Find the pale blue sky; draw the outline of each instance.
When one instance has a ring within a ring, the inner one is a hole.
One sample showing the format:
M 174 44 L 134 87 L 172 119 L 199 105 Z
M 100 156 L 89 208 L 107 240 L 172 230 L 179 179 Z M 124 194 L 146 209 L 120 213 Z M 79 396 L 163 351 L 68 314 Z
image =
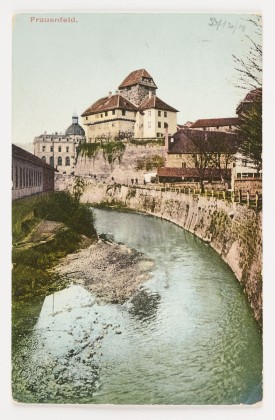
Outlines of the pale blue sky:
M 170 105 L 178 109 L 178 124 L 202 118 L 235 116 L 236 106 L 245 93 L 235 88 L 233 79 L 236 75 L 232 54 L 243 56 L 249 51 L 246 35 L 253 36 L 252 27 L 246 20 L 251 15 L 231 14 L 99 14 L 56 14 L 18 14 L 15 18 L 13 36 L 13 143 L 31 143 L 34 137 L 44 132 L 64 131 L 71 124 L 71 116 L 75 110 L 79 116 L 87 107 L 110 91 L 114 92 L 125 77 L 133 70 L 144 68 L 150 73 L 158 87 L 157 95 Z M 78 23 L 31 23 L 30 17 L 75 17 Z M 220 27 L 214 26 L 211 17 L 222 23 Z M 240 26 L 245 26 L 244 32 Z M 235 28 L 230 29 L 229 24 Z

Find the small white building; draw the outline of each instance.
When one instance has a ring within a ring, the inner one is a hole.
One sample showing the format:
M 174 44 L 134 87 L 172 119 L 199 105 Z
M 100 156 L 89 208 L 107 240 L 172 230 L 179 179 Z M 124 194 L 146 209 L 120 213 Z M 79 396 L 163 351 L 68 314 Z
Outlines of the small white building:
M 64 134 L 57 134 L 59 133 L 49 134 L 45 133 L 34 138 L 34 154 L 50 165 L 58 170 L 60 174 L 73 174 L 76 162 L 78 144 L 85 142 L 85 132 L 82 127 L 78 123 L 78 117 L 74 115 L 72 118 L 72 124 L 67 129 Z

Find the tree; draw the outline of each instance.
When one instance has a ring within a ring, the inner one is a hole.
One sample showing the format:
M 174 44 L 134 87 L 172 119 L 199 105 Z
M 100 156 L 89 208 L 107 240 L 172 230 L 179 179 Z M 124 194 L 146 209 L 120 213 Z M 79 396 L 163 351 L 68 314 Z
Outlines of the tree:
M 250 109 L 243 113 L 239 117 L 239 126 L 237 131 L 239 135 L 241 140 L 241 144 L 239 150 L 242 154 L 252 160 L 258 172 L 262 169 L 262 101 L 258 102 L 253 102 Z
M 235 69 L 237 73 L 237 82 L 236 86 L 242 89 L 251 90 L 245 99 L 249 98 L 244 107 L 239 107 L 239 126 L 237 131 L 241 140 L 241 145 L 239 151 L 245 156 L 252 160 L 257 170 L 262 169 L 262 21 L 261 16 L 255 16 L 251 19 L 246 20 L 254 29 L 254 34 L 253 38 L 247 35 L 246 38 L 248 42 L 248 54 L 243 57 L 232 56 L 236 65 Z
M 212 159 L 213 167 L 219 170 L 220 177 L 221 181 L 224 181 L 223 174 L 224 170 L 228 169 L 230 164 L 235 160 L 235 154 L 237 151 L 240 143 L 240 139 L 237 134 L 212 132 L 213 137 L 212 140 L 212 145 L 214 152 Z
M 191 158 L 196 169 L 198 174 L 201 190 L 204 193 L 204 182 L 206 174 L 208 168 L 212 168 L 213 164 L 214 154 L 211 142 L 207 133 L 205 132 L 201 132 L 198 130 L 193 132 L 195 133 L 189 132 L 192 136 L 192 140 L 194 147 L 194 153 L 191 154 Z
M 241 89 L 250 90 L 258 88 L 262 86 L 262 21 L 261 16 L 256 15 L 251 19 L 247 19 L 247 24 L 253 27 L 254 36 L 252 37 L 246 34 L 245 39 L 248 44 L 248 52 L 246 56 L 240 57 L 233 55 L 233 59 L 236 67 L 235 68 L 237 74 L 236 79 L 235 86 Z

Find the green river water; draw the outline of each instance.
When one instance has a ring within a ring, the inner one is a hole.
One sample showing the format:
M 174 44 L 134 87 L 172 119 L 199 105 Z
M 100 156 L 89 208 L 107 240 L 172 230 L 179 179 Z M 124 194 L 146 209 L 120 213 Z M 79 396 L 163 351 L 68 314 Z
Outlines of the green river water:
M 252 404 L 262 399 L 262 349 L 261 334 L 241 287 L 230 269 L 211 248 L 193 235 L 168 222 L 143 215 L 95 209 L 96 231 L 143 253 L 155 261 L 151 279 L 144 283 L 137 294 L 122 305 L 101 303 L 87 290 L 79 285 L 73 285 L 44 299 L 32 313 L 29 323 L 14 336 L 13 363 L 13 396 L 17 401 L 40 403 L 145 404 Z

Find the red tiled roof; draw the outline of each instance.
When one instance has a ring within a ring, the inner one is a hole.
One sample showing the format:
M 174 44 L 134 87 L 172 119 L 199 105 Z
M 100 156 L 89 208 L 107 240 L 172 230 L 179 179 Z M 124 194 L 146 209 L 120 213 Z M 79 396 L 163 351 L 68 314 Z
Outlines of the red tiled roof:
M 12 157 L 16 157 L 35 164 L 41 166 L 43 166 L 54 171 L 55 170 L 52 166 L 48 164 L 38 157 L 17 146 L 14 144 L 12 144 Z
M 197 168 L 177 168 L 165 167 L 161 167 L 157 169 L 157 175 L 160 177 L 178 177 L 183 178 L 181 177 L 190 178 L 195 178 L 199 177 L 199 173 Z M 220 171 L 219 169 L 211 168 L 206 168 L 205 170 L 204 177 L 208 178 L 206 177 L 220 178 L 221 173 L 224 178 L 230 178 L 231 174 L 231 170 L 229 169 L 223 169 Z
M 137 111 L 137 107 L 129 101 L 120 95 L 116 94 L 109 97 L 105 97 L 100 99 L 84 111 L 84 113 L 80 116 L 86 116 L 94 114 L 105 111 L 116 109 L 120 109 L 132 111 Z
M 239 119 L 236 117 L 234 118 L 225 118 L 205 119 L 200 119 L 198 120 L 189 127 L 191 128 L 199 128 L 210 127 L 229 126 L 236 126 L 238 123 Z
M 164 102 L 161 99 L 154 95 L 152 95 L 151 98 L 148 97 L 144 99 L 139 108 L 141 110 L 149 109 L 153 108 L 161 110 L 169 111 L 173 112 L 177 112 L 179 111 Z
M 262 88 L 256 88 L 258 89 L 251 90 L 245 97 L 238 105 L 236 111 L 237 115 L 240 112 L 245 105 L 245 104 L 260 103 L 262 102 Z
M 240 142 L 238 134 L 218 131 L 207 131 L 195 130 L 191 129 L 179 130 L 171 137 L 174 138 L 174 143 L 169 142 L 169 154 L 182 154 L 201 153 L 205 147 L 211 153 L 219 152 L 222 153 L 223 147 L 226 153 L 229 151 L 236 153 Z M 218 145 L 220 141 L 221 146 Z M 204 145 L 201 147 L 200 145 Z
M 195 123 L 188 121 L 184 124 L 177 124 L 177 128 L 178 130 L 181 129 L 189 128 Z
M 119 86 L 119 89 L 125 87 L 134 85 L 139 84 L 143 84 L 144 82 L 142 78 L 144 77 L 150 79 L 154 83 L 150 86 L 157 88 L 152 77 L 151 76 L 145 69 L 140 69 L 132 72 L 127 76 Z
M 245 97 L 243 101 L 244 102 L 261 102 L 262 98 L 262 88 L 258 88 L 249 92 Z

